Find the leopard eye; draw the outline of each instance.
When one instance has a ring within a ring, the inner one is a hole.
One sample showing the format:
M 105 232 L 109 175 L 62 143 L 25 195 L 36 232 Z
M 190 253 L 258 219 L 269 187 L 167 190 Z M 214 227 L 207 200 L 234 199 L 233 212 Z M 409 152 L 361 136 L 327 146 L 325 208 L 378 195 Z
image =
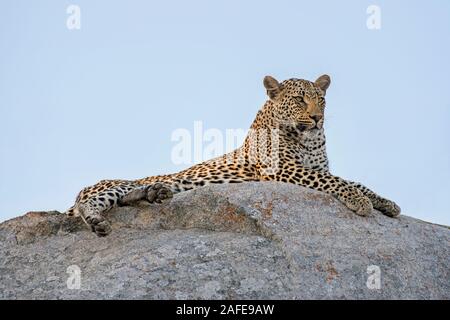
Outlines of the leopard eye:
M 303 104 L 304 102 L 304 101 L 303 97 L 299 96 L 295 97 L 294 98 L 297 103 L 299 103 Z

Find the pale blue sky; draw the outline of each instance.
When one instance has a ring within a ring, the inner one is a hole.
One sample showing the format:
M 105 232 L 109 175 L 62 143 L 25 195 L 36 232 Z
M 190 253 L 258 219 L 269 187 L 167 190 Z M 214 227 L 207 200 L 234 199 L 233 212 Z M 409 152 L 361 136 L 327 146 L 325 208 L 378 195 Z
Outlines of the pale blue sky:
M 0 9 L 0 221 L 34 210 L 64 210 L 72 204 L 80 188 L 106 178 L 136 178 L 183 169 L 171 162 L 172 132 L 179 128 L 193 129 L 194 121 L 201 120 L 205 128 L 247 128 L 265 99 L 262 80 L 269 73 L 281 80 L 294 77 L 312 80 L 326 72 L 333 78 L 327 99 L 326 130 L 332 171 L 339 176 L 361 182 L 399 204 L 405 214 L 429 221 L 450 225 L 449 203 L 450 189 L 450 85 L 450 1 L 237 1 L 180 1 L 42 0 L 38 1 L 2 0 Z M 66 9 L 71 3 L 81 7 L 81 30 L 68 30 Z M 381 7 L 381 30 L 368 30 L 366 9 L 372 3 Z

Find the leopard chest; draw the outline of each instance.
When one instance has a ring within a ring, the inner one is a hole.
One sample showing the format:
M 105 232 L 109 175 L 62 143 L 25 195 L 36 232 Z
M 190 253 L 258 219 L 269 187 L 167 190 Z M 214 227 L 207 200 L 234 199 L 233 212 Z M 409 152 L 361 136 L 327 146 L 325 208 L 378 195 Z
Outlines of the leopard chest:
M 329 170 L 325 136 L 323 130 L 317 130 L 313 131 L 303 132 L 298 135 L 298 138 L 291 142 L 290 148 L 294 149 L 296 161 L 299 165 L 316 170 L 325 171 Z

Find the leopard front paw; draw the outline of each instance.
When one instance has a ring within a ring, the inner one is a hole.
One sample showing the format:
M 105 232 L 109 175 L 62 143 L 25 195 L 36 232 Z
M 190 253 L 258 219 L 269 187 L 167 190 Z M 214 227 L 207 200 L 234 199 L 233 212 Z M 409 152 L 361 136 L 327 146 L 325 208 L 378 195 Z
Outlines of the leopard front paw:
M 138 188 L 131 191 L 125 195 L 119 198 L 117 202 L 118 206 L 125 206 L 132 205 L 141 200 L 146 199 L 147 195 L 147 188 Z
M 91 227 L 91 231 L 95 233 L 98 237 L 103 237 L 108 235 L 112 230 L 111 226 L 107 220 L 103 217 L 100 215 L 94 215 L 96 216 L 92 216 L 86 217 L 86 223 Z
M 162 184 L 160 183 L 154 183 L 156 184 L 152 185 L 148 188 L 147 195 L 147 200 L 151 203 L 161 203 L 164 201 L 169 201 L 172 197 L 173 199 L 173 192 Z
M 386 199 L 381 199 L 383 200 L 378 201 L 376 206 L 374 206 L 374 207 L 385 215 L 390 217 L 394 217 L 398 216 L 401 212 L 401 208 L 394 202 L 390 200 Z
M 372 212 L 373 208 L 372 203 L 368 197 L 364 196 L 356 196 L 358 197 L 350 198 L 346 203 L 347 207 L 356 213 L 357 215 L 362 216 L 367 216 Z

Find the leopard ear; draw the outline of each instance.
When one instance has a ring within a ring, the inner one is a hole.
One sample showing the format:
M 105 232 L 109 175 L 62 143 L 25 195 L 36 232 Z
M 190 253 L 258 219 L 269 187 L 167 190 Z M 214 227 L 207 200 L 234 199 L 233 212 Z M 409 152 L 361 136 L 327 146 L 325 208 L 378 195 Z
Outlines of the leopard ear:
M 316 79 L 315 84 L 316 85 L 322 90 L 323 90 L 324 94 L 325 94 L 331 82 L 331 80 L 329 76 L 325 74 Z
M 269 98 L 272 99 L 276 98 L 279 93 L 280 93 L 282 89 L 282 85 L 274 78 L 270 76 L 265 76 L 263 82 L 268 94 Z

